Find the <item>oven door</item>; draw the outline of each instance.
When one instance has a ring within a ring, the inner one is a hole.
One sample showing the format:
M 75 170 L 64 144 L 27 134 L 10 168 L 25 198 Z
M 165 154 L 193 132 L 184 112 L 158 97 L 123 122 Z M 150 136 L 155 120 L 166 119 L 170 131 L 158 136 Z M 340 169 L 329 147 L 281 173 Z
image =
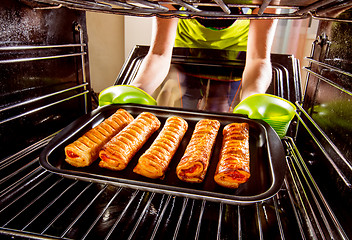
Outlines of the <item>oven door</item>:
M 161 106 L 183 108 L 189 110 L 199 110 L 213 112 L 228 112 L 232 113 L 233 109 L 240 101 L 240 92 L 246 53 L 242 52 L 223 50 L 199 49 L 174 48 L 171 67 L 168 75 L 152 95 L 157 101 L 157 105 Z M 272 54 L 272 82 L 267 91 L 267 93 L 273 94 L 295 102 L 300 100 L 301 92 L 298 61 L 291 55 L 281 54 Z M 136 46 L 130 56 L 115 83 L 115 85 L 126 84 L 130 84 L 134 78 L 145 55 L 147 54 L 149 47 L 145 46 Z

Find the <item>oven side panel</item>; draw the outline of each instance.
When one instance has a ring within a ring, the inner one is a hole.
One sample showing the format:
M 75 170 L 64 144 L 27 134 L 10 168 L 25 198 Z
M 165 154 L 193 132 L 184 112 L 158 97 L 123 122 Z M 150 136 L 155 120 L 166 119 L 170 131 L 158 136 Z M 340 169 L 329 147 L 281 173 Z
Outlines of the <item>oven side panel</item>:
M 351 71 L 352 67 L 351 46 L 352 23 L 333 21 L 320 21 L 316 40 L 313 45 L 312 56 L 308 58 L 309 64 L 305 69 L 308 73 L 301 113 L 302 123 L 299 127 L 297 142 L 299 148 L 310 172 L 314 178 L 318 190 L 325 198 L 325 204 L 330 207 L 336 218 L 334 223 L 338 229 L 343 228 L 348 236 L 352 235 L 350 227 L 352 222 L 350 206 L 352 202 L 352 154 L 351 150 L 352 144 L 352 103 L 352 75 Z M 341 18 L 351 19 L 352 9 L 339 14 Z
M 89 81 L 87 48 L 85 44 L 87 42 L 85 16 L 85 12 L 70 10 L 64 8 L 52 9 L 47 9 L 48 5 L 31 3 L 26 1 L 3 0 L 0 4 L 0 83 L 0 142 L 1 148 L 0 159 L 6 159 L 16 152 L 34 145 L 63 128 L 75 119 L 84 114 L 91 108 L 89 101 Z

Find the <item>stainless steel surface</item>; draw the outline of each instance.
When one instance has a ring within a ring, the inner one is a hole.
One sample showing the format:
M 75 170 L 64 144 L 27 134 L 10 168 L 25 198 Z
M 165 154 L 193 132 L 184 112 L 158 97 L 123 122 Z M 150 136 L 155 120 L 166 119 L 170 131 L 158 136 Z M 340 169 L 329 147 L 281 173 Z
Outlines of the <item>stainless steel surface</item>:
M 55 55 L 50 56 L 40 57 L 36 57 L 22 58 L 14 59 L 0 60 L 0 63 L 14 63 L 23 62 L 39 60 L 46 60 L 50 59 L 61 58 L 72 57 L 85 55 L 87 53 L 75 53 L 71 54 Z
M 33 45 L 31 46 L 25 45 L 27 46 L 14 46 L 0 47 L 0 51 L 6 51 L 23 50 L 41 49 L 56 48 L 60 48 L 73 47 L 77 47 L 86 46 L 86 44 L 63 44 L 61 45 L 53 45 L 37 46 Z M 83 50 L 82 52 L 84 52 Z
M 45 95 L 32 99 L 8 106 L 0 109 L 0 113 L 1 112 L 15 108 L 28 104 L 45 99 L 45 98 L 49 98 L 56 95 L 69 91 L 86 86 L 89 83 L 86 83 L 79 85 L 63 90 L 56 92 L 55 92 Z
M 231 13 L 231 11 L 225 3 L 221 0 L 214 0 L 220 7 L 224 13 L 229 14 Z
M 83 30 L 81 25 L 77 24 L 75 24 L 75 30 L 79 32 L 80 51 L 84 53 L 85 51 L 84 34 L 84 30 Z M 86 86 L 88 82 L 87 81 L 86 71 L 85 66 L 86 66 L 85 59 L 83 55 L 81 55 L 81 59 L 82 77 L 82 82 L 84 86 L 84 90 L 87 92 L 89 92 L 87 86 Z M 88 113 L 88 102 L 89 100 L 86 93 L 84 96 L 85 100 L 85 104 L 84 108 L 86 109 L 85 113 Z
M 258 15 L 262 15 L 267 7 L 268 7 L 272 0 L 264 0 L 259 9 L 258 14 Z

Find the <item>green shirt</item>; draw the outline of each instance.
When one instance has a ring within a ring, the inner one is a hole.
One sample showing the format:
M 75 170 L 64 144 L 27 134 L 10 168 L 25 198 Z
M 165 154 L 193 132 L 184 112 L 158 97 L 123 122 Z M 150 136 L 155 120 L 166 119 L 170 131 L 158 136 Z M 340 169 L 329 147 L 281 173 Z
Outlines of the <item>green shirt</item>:
M 175 41 L 175 47 L 199 48 L 214 49 L 234 50 L 239 51 L 246 51 L 247 47 L 247 43 L 249 26 L 250 20 L 237 20 L 230 26 L 228 28 L 220 29 L 219 30 L 206 27 L 202 25 L 195 19 L 180 19 L 178 25 L 177 29 L 177 33 Z

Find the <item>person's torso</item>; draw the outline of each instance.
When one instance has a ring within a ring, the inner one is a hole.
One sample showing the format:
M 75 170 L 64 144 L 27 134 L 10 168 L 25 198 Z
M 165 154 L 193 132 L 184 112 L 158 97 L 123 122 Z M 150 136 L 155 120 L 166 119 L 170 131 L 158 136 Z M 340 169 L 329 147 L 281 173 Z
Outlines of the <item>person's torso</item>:
M 180 19 L 178 24 L 175 42 L 175 47 L 199 48 L 233 50 L 246 52 L 249 26 L 249 20 L 220 19 L 204 19 L 200 18 L 196 19 Z M 250 9 L 247 13 L 251 13 Z

